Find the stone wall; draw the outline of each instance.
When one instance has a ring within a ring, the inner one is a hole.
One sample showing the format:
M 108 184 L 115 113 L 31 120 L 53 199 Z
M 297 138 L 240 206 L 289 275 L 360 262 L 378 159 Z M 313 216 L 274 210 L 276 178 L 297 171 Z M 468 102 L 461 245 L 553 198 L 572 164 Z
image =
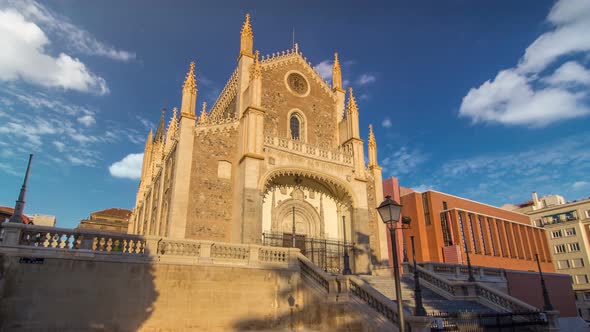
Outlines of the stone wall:
M 304 115 L 306 122 L 307 143 L 315 145 L 332 148 L 337 145 L 336 138 L 337 129 L 336 122 L 335 100 L 314 80 L 309 76 L 301 64 L 297 63 L 279 65 L 262 73 L 262 106 L 265 110 L 264 134 L 286 138 L 288 137 L 288 112 L 297 107 Z M 309 95 L 303 97 L 290 93 L 285 84 L 285 75 L 292 70 L 296 70 L 307 78 L 310 90 Z
M 0 282 L 4 287 L 4 294 L 0 293 L 0 331 L 58 330 L 63 331 L 239 331 L 278 330 L 304 327 L 319 331 L 378 331 L 380 326 L 390 330 L 391 325 L 383 322 L 375 325 L 375 314 L 349 301 L 330 303 L 326 301 L 326 296 L 309 281 L 300 278 L 299 270 L 288 269 L 252 268 L 234 266 L 188 265 L 156 263 L 126 263 L 79 259 L 46 258 L 39 264 L 21 263 L 19 257 L 0 254 L 0 262 L 4 261 L 4 270 Z
M 238 139 L 236 129 L 229 125 L 220 130 L 206 129 L 202 132 L 198 132 L 195 136 L 189 199 L 189 207 L 186 231 L 186 238 L 193 239 L 204 239 L 230 242 L 232 229 L 231 225 L 233 202 L 232 196 L 233 188 L 233 176 L 228 177 L 220 177 L 218 173 L 220 161 L 224 163 L 235 163 Z

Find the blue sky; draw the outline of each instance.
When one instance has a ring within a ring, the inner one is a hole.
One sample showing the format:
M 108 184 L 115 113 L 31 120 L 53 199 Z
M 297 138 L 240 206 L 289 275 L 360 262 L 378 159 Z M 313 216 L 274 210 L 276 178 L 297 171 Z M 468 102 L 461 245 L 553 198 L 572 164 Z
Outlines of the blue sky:
M 590 2 L 586 0 L 482 1 L 309 1 L 287 2 L 270 1 L 160 2 L 105 1 L 97 2 L 65 1 L 42 2 L 0 0 L 0 155 L 0 205 L 14 206 L 29 152 L 35 153 L 25 212 L 56 215 L 60 226 L 73 227 L 90 212 L 109 207 L 133 207 L 138 181 L 134 178 L 138 166 L 133 154 L 141 153 L 148 130 L 156 125 L 162 109 L 180 106 L 180 90 L 189 62 L 195 59 L 200 103 L 206 101 L 210 106 L 236 65 L 241 24 L 245 13 L 251 12 L 256 47 L 263 55 L 291 48 L 293 32 L 303 54 L 328 78 L 334 50 L 339 52 L 345 85 L 353 87 L 359 104 L 363 138 L 370 123 L 374 125 L 384 177 L 397 176 L 403 186 L 442 191 L 495 205 L 526 201 L 535 190 L 541 195 L 557 193 L 569 200 L 590 196 L 590 33 Z

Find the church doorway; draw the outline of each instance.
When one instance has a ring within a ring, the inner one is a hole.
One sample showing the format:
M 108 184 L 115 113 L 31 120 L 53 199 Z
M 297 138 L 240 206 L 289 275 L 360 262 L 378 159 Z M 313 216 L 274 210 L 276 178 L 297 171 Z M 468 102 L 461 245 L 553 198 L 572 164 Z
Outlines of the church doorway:
M 301 253 L 321 268 L 328 272 L 340 273 L 343 268 L 343 261 L 344 253 L 346 250 L 351 258 L 351 266 L 354 266 L 354 243 L 352 239 L 351 200 L 347 193 L 341 188 L 336 188 L 330 184 L 323 183 L 317 179 L 307 177 L 297 174 L 291 174 L 273 178 L 267 185 L 264 196 L 262 224 L 262 244 L 268 246 L 295 247 L 300 249 Z

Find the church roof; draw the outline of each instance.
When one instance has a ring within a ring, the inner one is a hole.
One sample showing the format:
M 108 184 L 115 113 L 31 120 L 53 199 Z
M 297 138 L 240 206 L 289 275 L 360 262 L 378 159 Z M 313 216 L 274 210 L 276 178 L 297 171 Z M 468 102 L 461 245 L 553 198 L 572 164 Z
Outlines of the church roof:
M 91 213 L 91 215 L 96 216 L 102 216 L 113 217 L 123 219 L 129 219 L 130 216 L 132 212 L 131 210 L 120 208 L 109 208 L 107 209 Z
M 0 206 L 0 216 L 3 216 L 9 218 L 14 213 L 14 209 L 9 207 L 4 206 Z M 32 224 L 32 222 L 29 217 L 23 214 L 22 217 L 23 223 L 26 224 Z

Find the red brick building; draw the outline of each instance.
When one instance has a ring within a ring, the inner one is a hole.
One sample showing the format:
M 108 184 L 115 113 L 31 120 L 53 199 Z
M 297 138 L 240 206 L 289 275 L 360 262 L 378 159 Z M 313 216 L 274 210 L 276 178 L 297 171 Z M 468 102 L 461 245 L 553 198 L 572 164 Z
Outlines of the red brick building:
M 416 256 L 418 262 L 434 262 L 458 264 L 466 264 L 466 249 L 473 265 L 519 270 L 537 270 L 535 254 L 539 254 L 542 270 L 549 272 L 555 271 L 544 229 L 532 225 L 529 216 L 432 190 L 420 193 L 397 186 L 397 179 L 386 179 L 383 186 L 385 195 L 390 195 L 402 204 L 402 215 L 412 218 L 411 228 L 397 233 L 399 254 L 402 258 L 404 244 L 410 258 L 412 256 L 410 236 L 415 236 Z

